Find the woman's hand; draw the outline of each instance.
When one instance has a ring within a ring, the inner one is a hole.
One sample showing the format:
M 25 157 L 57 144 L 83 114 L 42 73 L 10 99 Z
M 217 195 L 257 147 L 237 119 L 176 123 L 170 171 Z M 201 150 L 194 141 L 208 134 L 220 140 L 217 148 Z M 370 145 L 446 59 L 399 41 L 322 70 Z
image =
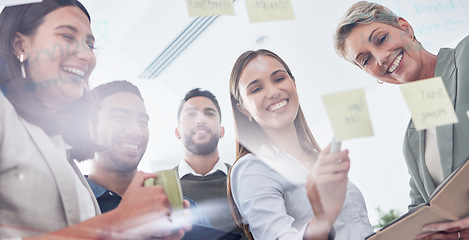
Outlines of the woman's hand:
M 126 236 L 141 237 L 145 238 L 152 237 L 155 239 L 181 239 L 186 231 L 191 230 L 190 218 L 186 218 L 183 214 L 172 213 L 169 200 L 162 186 L 157 186 L 143 187 L 144 180 L 151 177 L 156 177 L 156 174 L 150 174 L 141 172 L 137 172 L 128 187 L 119 205 L 115 210 L 125 215 L 128 220 L 120 228 L 125 230 L 122 235 Z M 188 202 L 184 202 L 185 207 L 188 207 Z M 189 209 L 184 209 L 185 212 L 190 211 Z
M 456 221 L 441 223 L 436 223 L 428 224 L 423 227 L 423 233 L 417 236 L 417 240 L 421 240 L 440 239 L 444 240 L 448 239 L 469 239 L 469 217 L 467 217 Z
M 330 144 L 320 154 L 313 168 L 307 176 L 306 189 L 309 200 L 317 220 L 326 221 L 330 224 L 331 227 L 341 210 L 345 199 L 348 180 L 348 173 L 350 166 L 350 161 L 348 155 L 348 150 L 334 153 L 330 153 Z

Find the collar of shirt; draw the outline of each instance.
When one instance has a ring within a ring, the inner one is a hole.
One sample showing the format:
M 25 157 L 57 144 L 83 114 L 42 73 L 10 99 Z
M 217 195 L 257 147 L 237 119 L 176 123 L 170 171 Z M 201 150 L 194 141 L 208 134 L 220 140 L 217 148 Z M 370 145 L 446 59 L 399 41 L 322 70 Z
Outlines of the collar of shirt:
M 91 180 L 86 176 L 86 179 L 95 196 L 95 198 L 97 198 L 103 195 L 103 194 L 108 190 L 97 184 Z
M 285 151 L 275 146 L 271 145 L 266 145 L 261 145 L 257 154 L 255 154 L 258 158 L 262 159 L 265 163 L 280 174 L 286 179 L 292 183 L 296 185 L 304 186 L 306 183 L 306 178 L 310 170 L 305 167 L 300 161 Z
M 222 171 L 226 176 L 227 174 L 227 168 L 225 164 L 219 159 L 214 166 L 211 171 L 209 171 L 206 175 L 202 175 L 195 172 L 184 159 L 182 159 L 179 165 L 178 170 L 179 177 L 181 178 L 186 175 L 188 174 L 192 174 L 196 176 L 206 176 L 211 174 L 217 171 L 218 170 Z

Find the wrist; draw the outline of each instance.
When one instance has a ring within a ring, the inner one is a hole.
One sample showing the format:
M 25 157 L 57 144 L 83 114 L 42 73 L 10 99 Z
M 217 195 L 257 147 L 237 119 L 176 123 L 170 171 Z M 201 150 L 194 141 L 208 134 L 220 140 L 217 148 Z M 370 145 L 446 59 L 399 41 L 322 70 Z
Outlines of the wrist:
M 330 222 L 324 217 L 314 217 L 309 223 L 306 229 L 303 239 L 308 240 L 325 240 L 334 239 L 335 235 L 335 231 L 333 227 L 331 222 Z

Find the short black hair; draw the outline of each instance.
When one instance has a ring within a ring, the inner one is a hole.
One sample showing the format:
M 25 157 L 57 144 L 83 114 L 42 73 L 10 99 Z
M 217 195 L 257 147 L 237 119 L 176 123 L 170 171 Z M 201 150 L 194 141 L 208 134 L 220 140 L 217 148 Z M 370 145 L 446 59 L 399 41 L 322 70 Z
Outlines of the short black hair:
M 185 103 L 190 99 L 194 97 L 205 97 L 209 99 L 213 102 L 216 107 L 219 114 L 220 119 L 220 123 L 222 118 L 221 111 L 219 104 L 214 94 L 207 90 L 202 90 L 199 88 L 194 88 L 186 93 L 185 97 L 182 99 L 179 107 L 177 117 L 179 122 L 180 115 L 182 111 L 182 109 Z
M 98 123 L 98 113 L 100 109 L 101 105 L 101 101 L 108 96 L 118 93 L 124 92 L 128 92 L 133 94 L 139 97 L 143 103 L 143 99 L 139 90 L 136 86 L 129 82 L 125 80 L 118 80 L 110 82 L 98 86 L 93 89 L 89 92 L 88 98 L 89 104 L 91 107 L 91 116 L 92 128 L 95 136 L 97 135 L 96 131 Z
M 143 99 L 139 90 L 137 87 L 128 81 L 124 80 L 117 80 L 115 81 L 109 82 L 98 86 L 96 87 L 92 90 L 90 92 L 91 102 L 92 100 L 95 104 L 99 104 L 100 101 L 106 97 L 116 93 L 124 92 L 128 92 L 134 94 L 140 98 L 143 102 Z

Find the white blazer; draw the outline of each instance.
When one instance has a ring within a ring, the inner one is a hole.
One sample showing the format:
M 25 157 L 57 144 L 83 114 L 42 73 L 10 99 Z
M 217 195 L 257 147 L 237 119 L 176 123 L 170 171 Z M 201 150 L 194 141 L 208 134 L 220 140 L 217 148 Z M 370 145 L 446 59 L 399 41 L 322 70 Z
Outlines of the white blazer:
M 26 121 L 19 116 L 7 98 L 0 91 L 0 238 L 32 236 L 58 230 L 80 222 L 79 204 L 75 178 L 72 174 L 76 174 L 86 188 L 94 204 L 95 214 L 99 214 L 99 207 L 89 186 L 80 171 L 72 160 L 68 161 L 65 147 L 58 147 L 53 141 L 41 128 Z M 62 139 L 57 135 L 55 139 Z

